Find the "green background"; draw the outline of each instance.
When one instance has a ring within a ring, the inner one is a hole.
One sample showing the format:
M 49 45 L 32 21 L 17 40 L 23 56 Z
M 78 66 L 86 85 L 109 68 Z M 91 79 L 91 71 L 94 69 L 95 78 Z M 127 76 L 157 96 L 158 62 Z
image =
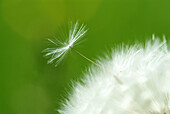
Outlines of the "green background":
M 42 50 L 50 46 L 49 42 L 47 42 L 47 38 L 52 38 L 63 32 L 68 26 L 68 22 L 79 20 L 80 23 L 84 23 L 87 25 L 88 31 L 84 38 L 86 40 L 75 48 L 90 58 L 94 60 L 104 56 L 106 52 L 107 54 L 111 48 L 115 48 L 116 45 L 120 45 L 123 41 L 126 44 L 134 44 L 135 41 L 142 42 L 151 37 L 153 33 L 162 38 L 163 35 L 166 35 L 167 41 L 170 37 L 170 0 L 0 0 L 0 68 L 0 114 L 57 114 L 55 110 L 59 108 L 59 104 L 68 93 L 65 91 L 70 91 L 71 81 L 79 80 L 83 75 L 91 64 L 86 60 L 72 51 L 67 56 L 56 68 L 54 64 L 47 64 L 47 59 L 43 57 Z

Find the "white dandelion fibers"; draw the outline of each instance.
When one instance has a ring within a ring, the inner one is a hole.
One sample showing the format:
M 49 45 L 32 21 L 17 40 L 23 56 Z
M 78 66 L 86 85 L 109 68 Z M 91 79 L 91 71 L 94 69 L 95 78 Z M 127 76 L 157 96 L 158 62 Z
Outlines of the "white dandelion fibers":
M 86 30 L 84 25 L 81 25 L 80 28 L 77 21 L 73 28 L 71 26 L 71 28 L 69 32 L 69 36 L 68 41 L 64 42 L 64 43 L 56 39 L 56 42 L 55 42 L 50 39 L 47 39 L 57 47 L 55 48 L 48 48 L 44 50 L 43 51 L 43 52 L 47 52 L 48 53 L 44 56 L 51 56 L 51 58 L 48 62 L 48 63 L 52 63 L 55 59 L 56 61 L 56 65 L 63 59 L 66 53 L 69 49 L 71 49 L 84 58 L 90 62 L 96 65 L 101 68 L 103 68 L 100 65 L 88 58 L 84 55 L 75 49 L 73 47 L 77 41 L 81 39 L 87 31 L 88 30 Z
M 80 28 L 77 21 L 73 28 L 71 27 L 70 31 L 69 32 L 69 36 L 68 41 L 64 42 L 64 43 L 56 39 L 56 42 L 55 42 L 50 39 L 47 39 L 57 47 L 55 48 L 48 48 L 43 51 L 43 52 L 47 52 L 48 53 L 44 56 L 51 56 L 50 61 L 49 59 L 48 63 L 51 63 L 56 60 L 56 65 L 58 65 L 58 63 L 62 60 L 69 49 L 71 49 L 84 58 L 90 62 L 103 69 L 101 70 L 104 70 L 104 68 L 100 65 L 87 57 L 72 47 L 77 43 L 77 41 L 81 39 L 87 31 L 88 30 L 86 30 L 84 25 L 81 25 Z M 122 84 L 121 80 L 116 76 L 113 76 L 118 83 Z
M 120 52 L 115 51 L 111 59 L 109 60 L 104 60 L 102 65 L 106 70 L 98 70 L 92 69 L 93 72 L 89 72 L 86 74 L 82 84 L 78 83 L 74 86 L 72 94 L 68 98 L 61 109 L 57 111 L 63 114 L 170 114 L 170 70 L 170 53 L 167 49 L 166 41 L 160 42 L 157 38 L 153 41 L 148 41 L 145 46 L 137 45 L 124 49 L 121 49 Z M 123 84 L 118 84 L 113 78 L 113 74 L 120 78 Z
M 70 48 L 72 49 L 81 56 L 92 63 L 104 70 L 104 68 L 100 65 L 88 58 L 82 54 L 78 51 L 71 47 Z M 120 84 L 123 84 L 121 80 L 116 76 L 114 74 L 113 78 L 114 77 L 116 81 Z
M 51 57 L 48 62 L 48 63 L 52 63 L 52 62 L 56 61 L 56 65 L 62 60 L 69 49 L 72 48 L 73 50 L 73 46 L 77 44 L 77 43 L 84 35 L 87 31 L 84 25 L 83 24 L 80 26 L 79 27 L 78 23 L 77 21 L 73 28 L 72 25 L 69 31 L 69 33 L 68 40 L 64 42 L 62 42 L 57 39 L 54 39 L 57 41 L 52 41 L 51 39 L 47 39 L 57 47 L 53 48 L 48 48 L 43 51 L 44 52 L 48 53 L 44 56 L 51 56 Z

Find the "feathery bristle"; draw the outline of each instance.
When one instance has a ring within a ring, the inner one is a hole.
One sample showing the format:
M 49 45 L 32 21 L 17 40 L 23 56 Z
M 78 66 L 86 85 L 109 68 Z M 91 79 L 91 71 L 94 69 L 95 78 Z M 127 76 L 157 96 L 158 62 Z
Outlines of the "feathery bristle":
M 86 26 L 82 24 L 80 27 L 77 21 L 73 27 L 71 26 L 70 30 L 68 31 L 69 35 L 67 41 L 63 42 L 62 42 L 57 39 L 54 40 L 56 41 L 54 41 L 50 39 L 48 39 L 51 43 L 55 45 L 55 48 L 48 48 L 42 51 L 47 53 L 44 55 L 46 56 L 50 56 L 50 60 L 49 58 L 48 63 L 52 63 L 52 62 L 56 61 L 56 65 L 62 60 L 67 52 L 70 48 L 71 47 L 73 47 L 84 35 L 87 31 L 86 27 L 84 27 Z

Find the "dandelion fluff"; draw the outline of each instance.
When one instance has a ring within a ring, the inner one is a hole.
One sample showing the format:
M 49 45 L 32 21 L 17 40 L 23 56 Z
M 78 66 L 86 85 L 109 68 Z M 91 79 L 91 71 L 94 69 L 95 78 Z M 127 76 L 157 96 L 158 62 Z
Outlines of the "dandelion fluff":
M 56 65 L 63 59 L 65 55 L 71 47 L 72 47 L 77 44 L 77 43 L 84 35 L 87 31 L 85 25 L 81 24 L 83 25 L 79 25 L 77 21 L 76 24 L 72 27 L 71 25 L 71 27 L 68 32 L 69 32 L 68 40 L 67 40 L 64 42 L 62 42 L 57 39 L 54 40 L 56 41 L 54 41 L 50 39 L 48 39 L 51 43 L 55 45 L 55 48 L 48 48 L 42 51 L 47 53 L 44 55 L 46 56 L 50 56 L 50 60 L 49 58 L 48 63 L 52 63 L 52 62 L 56 61 Z
M 62 107 L 58 112 L 62 114 L 170 114 L 170 54 L 167 49 L 166 40 L 161 41 L 153 36 L 153 40 L 146 42 L 145 46 L 140 45 L 142 44 L 137 44 L 134 46 L 123 48 L 117 51 L 113 51 L 112 57 L 109 59 L 104 59 L 100 62 L 103 69 L 99 69 L 93 68 L 85 75 L 83 80 L 83 84 L 77 83 L 74 85 L 72 94 L 68 96 L 68 100 L 64 103 Z M 114 76 L 118 77 L 121 80 L 122 84 L 115 80 Z

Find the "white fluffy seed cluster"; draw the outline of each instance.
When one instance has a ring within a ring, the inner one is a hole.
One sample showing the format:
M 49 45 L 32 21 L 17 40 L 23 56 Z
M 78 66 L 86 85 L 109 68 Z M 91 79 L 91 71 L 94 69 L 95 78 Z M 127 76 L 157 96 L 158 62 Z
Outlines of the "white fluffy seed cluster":
M 85 75 L 83 80 L 83 84 L 77 82 L 73 89 L 73 93 L 67 97 L 69 98 L 58 111 L 59 113 L 64 114 L 170 114 L 170 53 L 167 48 L 166 42 L 165 40 L 161 41 L 153 36 L 152 40 L 146 42 L 144 46 L 140 44 L 136 44 L 135 46 L 131 46 L 123 47 L 119 50 L 113 51 L 111 59 L 105 59 L 100 62 L 101 66 L 105 69 L 99 69 L 93 68 Z M 115 81 L 114 75 L 123 83 L 120 84 L 116 79 Z

